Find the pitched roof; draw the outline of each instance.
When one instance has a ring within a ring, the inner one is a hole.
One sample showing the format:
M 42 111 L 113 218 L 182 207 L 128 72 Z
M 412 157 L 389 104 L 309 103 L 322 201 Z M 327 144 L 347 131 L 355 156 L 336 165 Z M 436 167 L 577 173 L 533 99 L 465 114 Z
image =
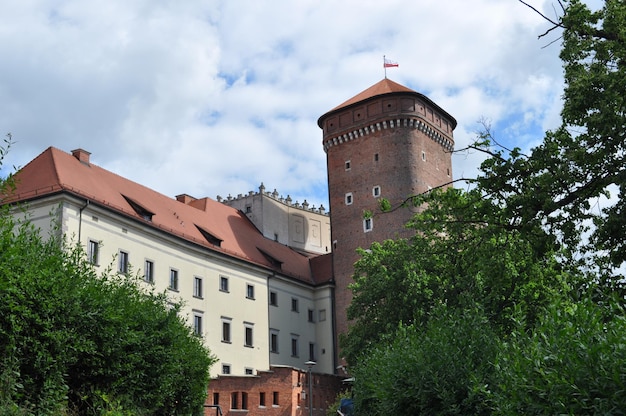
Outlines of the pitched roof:
M 69 193 L 136 220 L 146 225 L 214 251 L 223 253 L 290 276 L 307 283 L 315 283 L 308 257 L 286 246 L 264 237 L 242 212 L 209 198 L 204 198 L 185 204 L 88 162 L 88 153 L 79 149 L 72 155 L 51 146 L 15 174 L 17 188 L 12 197 L 2 202 L 26 201 L 62 192 Z

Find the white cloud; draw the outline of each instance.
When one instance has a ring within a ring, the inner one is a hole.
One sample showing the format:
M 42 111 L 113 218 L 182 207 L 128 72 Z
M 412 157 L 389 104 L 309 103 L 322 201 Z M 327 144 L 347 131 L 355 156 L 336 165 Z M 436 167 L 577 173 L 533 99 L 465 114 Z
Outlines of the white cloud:
M 23 1 L 0 3 L 3 24 L 0 28 L 0 72 L 0 131 L 11 132 L 18 143 L 9 156 L 11 163 L 22 166 L 50 145 L 69 151 L 79 146 L 92 152 L 93 162 L 169 195 L 187 193 L 197 197 L 236 194 L 256 190 L 261 182 L 282 194 L 327 207 L 325 159 L 317 117 L 383 78 L 382 55 L 398 61 L 401 67 L 388 70 L 389 77 L 430 97 L 458 120 L 455 136 L 457 147 L 464 147 L 474 138 L 478 119 L 489 118 L 508 142 L 525 147 L 541 138 L 541 130 L 557 124 L 562 81 L 557 44 L 543 48 L 550 41 L 536 39 L 549 25 L 530 9 L 515 0 L 381 1 L 243 0 L 131 1 L 113 0 L 96 4 L 79 0 L 54 2 Z M 481 159 L 478 155 L 454 157 L 454 175 L 472 175 Z M 533 1 L 534 6 L 551 13 L 551 2 Z

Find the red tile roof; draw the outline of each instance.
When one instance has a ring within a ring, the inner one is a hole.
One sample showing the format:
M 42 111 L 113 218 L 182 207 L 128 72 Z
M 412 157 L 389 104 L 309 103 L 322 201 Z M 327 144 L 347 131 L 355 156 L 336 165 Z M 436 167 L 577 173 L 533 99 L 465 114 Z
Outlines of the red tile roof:
M 451 120 L 454 128 L 455 128 L 457 123 L 455 119 L 426 96 L 387 78 L 385 78 L 363 91 L 327 112 L 318 119 L 318 126 L 323 129 L 323 120 L 331 114 L 356 104 L 378 96 L 390 94 L 399 94 L 397 93 L 415 95 L 431 105 Z
M 385 78 L 353 97 L 329 111 L 332 112 L 347 107 L 355 103 L 363 101 L 367 99 L 381 95 L 392 93 L 403 92 L 413 93 L 417 94 L 417 92 L 393 81 L 387 78 Z
M 209 198 L 196 199 L 191 205 L 185 204 L 88 162 L 89 155 L 76 151 L 74 156 L 51 146 L 16 173 L 17 187 L 13 196 L 4 202 L 26 201 L 61 192 L 67 192 L 124 215 L 144 224 L 214 251 L 223 253 L 287 275 L 308 283 L 315 283 L 308 257 L 286 246 L 264 237 L 242 212 Z M 150 221 L 142 217 L 142 209 L 146 215 L 151 215 Z M 208 240 L 221 241 L 218 247 Z M 328 280 L 331 276 L 317 277 L 322 280 Z

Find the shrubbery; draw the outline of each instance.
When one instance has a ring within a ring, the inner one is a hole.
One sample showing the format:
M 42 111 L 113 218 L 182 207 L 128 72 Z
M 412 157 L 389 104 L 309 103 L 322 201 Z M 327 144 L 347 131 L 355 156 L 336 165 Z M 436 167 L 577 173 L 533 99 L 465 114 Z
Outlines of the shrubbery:
M 44 239 L 28 221 L 17 222 L 10 214 L 8 206 L 0 207 L 0 415 L 117 414 L 151 415 L 166 414 L 201 414 L 209 378 L 209 369 L 215 359 L 178 314 L 180 305 L 171 305 L 164 295 L 141 289 L 135 278 L 107 272 L 97 275 L 80 246 L 66 243 L 53 235 Z M 10 180 L 0 180 L 0 193 L 9 192 Z

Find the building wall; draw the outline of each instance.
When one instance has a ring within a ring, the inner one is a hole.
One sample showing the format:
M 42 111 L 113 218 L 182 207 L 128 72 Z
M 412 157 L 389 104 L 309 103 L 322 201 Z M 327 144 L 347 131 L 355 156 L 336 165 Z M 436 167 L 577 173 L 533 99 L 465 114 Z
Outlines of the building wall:
M 225 416 L 246 412 L 251 415 L 284 416 L 309 416 L 309 374 L 307 368 L 297 368 L 285 366 L 274 366 L 269 371 L 261 372 L 253 376 L 244 377 L 220 376 L 210 381 L 206 404 L 211 405 L 219 405 Z M 328 408 L 335 400 L 337 393 L 344 388 L 340 377 L 312 372 L 312 380 L 313 416 L 325 416 Z M 206 407 L 205 415 L 216 415 L 216 409 Z
M 86 205 L 85 200 L 63 194 L 30 202 L 31 220 L 46 234 L 50 232 L 53 218 L 60 225 L 59 232 L 63 232 L 71 241 L 79 241 L 87 249 L 90 241 L 98 242 L 100 255 L 96 270 L 103 271 L 110 265 L 117 271 L 120 250 L 127 253 L 132 273 L 145 274 L 145 261 L 152 261 L 154 268 L 154 280 L 151 284 L 157 292 L 166 291 L 173 301 L 183 300 L 184 304 L 182 312 L 192 327 L 194 323 L 194 317 L 199 316 L 202 321 L 202 334 L 206 344 L 220 361 L 211 368 L 211 377 L 223 374 L 226 365 L 230 374 L 240 376 L 268 370 L 271 364 L 301 366 L 309 359 L 308 346 L 310 342 L 315 343 L 319 362 L 318 372 L 333 372 L 332 332 L 332 327 L 328 322 L 308 322 L 308 309 L 317 315 L 321 309 L 326 310 L 330 320 L 330 290 L 326 288 L 317 289 L 286 277 L 270 273 L 266 270 L 236 259 L 215 253 L 166 234 L 93 203 Z M 270 328 L 280 328 L 280 353 L 270 353 Z M 298 356 L 291 356 L 290 336 L 297 335 L 300 341 L 300 352 Z M 178 290 L 169 290 L 171 269 L 178 272 Z M 202 297 L 194 296 L 194 278 L 200 278 L 202 282 Z M 269 307 L 270 290 L 278 293 L 279 307 Z M 253 344 L 245 346 L 246 328 L 252 328 Z M 298 300 L 299 312 L 290 311 L 292 298 Z M 224 322 L 230 327 L 230 340 L 224 340 Z M 228 282 L 227 290 L 222 290 L 221 281 L 225 277 Z M 318 342 L 326 350 L 322 355 Z
M 324 254 L 330 252 L 330 218 L 323 206 L 317 207 L 311 206 L 304 200 L 301 205 L 298 201 L 292 201 L 290 197 L 283 198 L 276 190 L 268 192 L 262 184 L 257 192 L 250 191 L 247 195 L 240 194 L 236 198 L 230 197 L 223 199 L 218 197 L 218 200 L 245 213 L 266 238 L 274 240 L 298 250 L 319 254 Z
M 270 298 L 269 303 L 270 339 L 270 365 L 286 365 L 300 368 L 308 361 L 316 361 L 316 372 L 332 374 L 335 369 L 334 361 L 332 315 L 332 293 L 330 287 L 320 287 L 313 292 L 304 286 L 298 287 L 279 277 L 272 277 L 269 282 Z M 271 337 L 273 333 L 277 340 L 276 349 L 271 344 Z M 309 349 L 312 343 L 312 351 Z

